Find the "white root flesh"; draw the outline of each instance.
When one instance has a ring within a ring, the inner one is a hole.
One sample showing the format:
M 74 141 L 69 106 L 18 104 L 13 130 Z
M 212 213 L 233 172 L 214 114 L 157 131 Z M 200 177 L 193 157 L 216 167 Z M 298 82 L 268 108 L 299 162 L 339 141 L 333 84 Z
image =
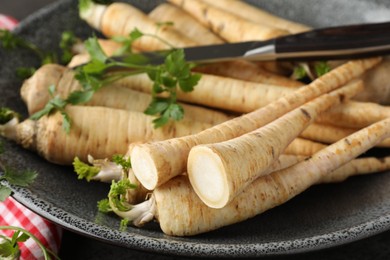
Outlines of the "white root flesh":
M 297 136 L 308 126 L 313 122 L 318 114 L 338 104 L 345 98 L 351 97 L 361 90 L 362 86 L 361 82 L 357 81 L 349 84 L 337 90 L 319 97 L 291 111 L 274 121 L 254 131 L 233 139 L 218 143 L 196 146 L 191 149 L 188 158 L 187 170 L 191 184 L 197 194 L 206 205 L 213 208 L 222 208 L 247 187 L 254 180 L 265 174 L 274 161 Z M 242 162 L 237 164 L 237 160 Z

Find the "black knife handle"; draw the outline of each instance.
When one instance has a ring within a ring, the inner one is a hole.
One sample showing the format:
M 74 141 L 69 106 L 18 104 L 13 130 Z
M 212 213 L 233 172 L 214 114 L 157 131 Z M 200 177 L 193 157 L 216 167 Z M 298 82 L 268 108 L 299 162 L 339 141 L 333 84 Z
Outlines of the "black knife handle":
M 384 51 L 377 48 L 372 48 L 372 46 L 390 46 L 390 22 L 375 23 L 355 25 L 351 25 L 325 28 L 278 38 L 275 41 L 275 50 L 277 54 L 281 54 L 284 60 L 292 59 L 296 60 L 300 52 L 303 60 L 307 54 L 311 60 L 315 59 L 348 58 L 351 56 L 355 57 L 362 57 L 375 54 L 384 54 Z M 351 51 L 366 49 L 361 55 L 355 53 L 352 55 Z M 294 54 L 289 59 L 289 53 Z

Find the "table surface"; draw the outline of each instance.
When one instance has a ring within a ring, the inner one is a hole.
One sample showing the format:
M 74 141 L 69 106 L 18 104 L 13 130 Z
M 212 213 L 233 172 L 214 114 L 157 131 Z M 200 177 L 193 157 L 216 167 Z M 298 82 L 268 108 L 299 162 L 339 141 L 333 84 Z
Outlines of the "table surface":
M 59 255 L 61 259 L 70 259 L 74 260 L 81 259 L 115 259 L 119 260 L 124 259 L 164 259 L 168 260 L 173 259 L 184 259 L 181 257 L 162 255 L 156 255 L 152 253 L 137 251 L 119 247 L 88 238 L 72 232 L 64 230 L 61 248 Z M 288 259 L 292 260 L 297 259 L 354 259 L 358 260 L 369 259 L 390 259 L 390 231 L 345 245 L 333 248 L 302 254 L 277 257 L 266 257 L 266 259 Z M 0 13 L 11 15 L 17 19 L 21 20 L 31 13 L 46 5 L 58 0 L 15 0 L 9 1 L 1 0 Z

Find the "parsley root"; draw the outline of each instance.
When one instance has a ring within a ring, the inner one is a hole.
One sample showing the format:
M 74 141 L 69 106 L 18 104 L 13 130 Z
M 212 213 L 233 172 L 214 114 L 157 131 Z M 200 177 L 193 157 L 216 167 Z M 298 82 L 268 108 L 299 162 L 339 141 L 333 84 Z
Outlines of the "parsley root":
M 107 6 L 94 3 L 93 1 L 88 1 L 89 4 L 80 9 L 80 17 L 90 24 L 94 28 L 100 31 L 107 37 L 122 36 L 127 36 L 136 29 L 143 33 L 154 37 L 141 37 L 132 44 L 140 50 L 147 51 L 167 49 L 173 46 L 177 48 L 198 45 L 194 41 L 186 37 L 177 31 L 172 27 L 168 25 L 160 25 L 140 10 L 129 4 L 117 2 L 111 4 Z M 161 39 L 156 39 L 157 36 Z
M 319 117 L 318 120 L 320 123 L 324 123 L 331 124 L 344 127 L 349 127 L 362 128 L 388 117 L 390 117 L 390 107 L 370 102 L 361 102 L 351 100 L 331 109 Z
M 228 61 L 230 62 L 213 63 L 207 64 L 200 66 L 194 68 L 194 70 L 199 72 L 238 79 L 250 81 L 260 83 L 280 86 L 291 87 L 299 87 L 303 85 L 303 83 L 296 81 L 278 74 L 272 73 L 268 71 L 253 63 L 245 61 Z
M 152 10 L 148 15 L 151 18 L 161 23 L 166 22 L 171 22 L 174 24 L 172 26 L 181 33 L 196 42 L 200 44 L 217 44 L 225 42 L 207 28 L 201 24 L 188 13 L 181 9 L 171 4 L 166 3 L 162 3 Z
M 342 65 L 319 78 L 308 85 L 300 88 L 294 92 L 281 98 L 276 101 L 271 103 L 266 106 L 247 114 L 225 122 L 194 135 L 158 142 L 136 145 L 131 152 L 131 159 L 134 172 L 137 177 L 144 186 L 149 189 L 153 189 L 172 178 L 186 171 L 188 154 L 191 148 L 197 145 L 219 142 L 237 137 L 263 126 L 295 108 L 307 102 L 312 99 L 339 87 L 347 83 L 352 79 L 357 77 L 382 60 L 379 58 L 371 58 L 373 59 L 355 60 Z
M 252 5 L 248 4 L 243 1 L 239 0 L 220 0 L 216 1 L 212 0 L 201 0 L 204 2 L 222 9 L 223 10 L 234 14 L 251 21 L 259 24 L 263 24 L 285 30 L 293 34 L 302 32 L 306 31 L 310 29 L 308 26 L 288 20 L 284 19 Z
M 360 101 L 373 102 L 384 105 L 390 105 L 390 82 L 389 78 L 390 62 L 390 57 L 384 57 L 383 61 L 371 70 L 365 74 L 362 78 L 366 87 L 365 86 L 365 91 L 357 95 L 355 99 Z
M 39 68 L 30 78 L 25 81 L 20 90 L 20 94 L 27 107 L 28 112 L 30 115 L 42 109 L 51 98 L 49 91 L 49 86 L 57 86 L 62 77 L 66 70 L 66 68 L 60 65 L 54 64 L 47 64 Z
M 7 127 L 6 131 L 2 131 L 2 135 L 17 142 L 27 149 L 34 150 L 48 161 L 59 164 L 68 165 L 72 163 L 75 157 L 79 157 L 81 161 L 87 161 L 88 154 L 95 158 L 110 158 L 115 154 L 125 154 L 130 143 L 164 139 L 191 134 L 209 128 L 210 124 L 184 121 L 178 122 L 174 122 L 158 129 L 154 128 L 152 123 L 153 117 L 137 112 L 101 107 L 77 106 L 69 106 L 64 110 L 72 120 L 72 127 L 68 134 L 62 129 L 63 119 L 60 111 L 43 117 L 36 121 L 28 119 L 20 123 L 15 123 Z M 113 131 L 115 129 L 120 131 Z
M 340 127 L 331 125 L 314 123 L 309 126 L 302 132 L 300 136 L 304 138 L 318 142 L 329 144 L 337 141 L 357 131 L 360 128 L 352 128 Z M 386 139 L 377 145 L 379 147 L 389 147 L 390 143 L 390 139 Z
M 327 145 L 324 144 L 303 138 L 295 138 L 286 148 L 284 151 L 285 155 L 286 154 L 294 155 L 309 156 L 322 149 Z
M 262 24 L 260 25 L 254 22 L 244 19 L 241 17 L 225 11 L 212 5 L 206 3 L 200 0 L 169 0 L 169 2 L 182 8 L 196 18 L 200 22 L 222 38 L 229 42 L 236 42 L 256 40 L 265 40 L 288 34 L 288 32 L 272 26 Z
M 258 108 L 266 105 L 280 97 L 292 92 L 296 89 L 280 86 L 256 83 L 252 82 L 225 77 L 207 74 L 203 74 L 193 91 L 189 92 L 178 91 L 177 98 L 182 101 L 235 112 L 243 113 L 250 112 Z M 145 74 L 141 74 L 119 80 L 117 83 L 124 87 L 148 93 L 152 92 L 153 82 Z M 215 94 L 215 95 L 210 94 L 210 89 L 212 89 Z

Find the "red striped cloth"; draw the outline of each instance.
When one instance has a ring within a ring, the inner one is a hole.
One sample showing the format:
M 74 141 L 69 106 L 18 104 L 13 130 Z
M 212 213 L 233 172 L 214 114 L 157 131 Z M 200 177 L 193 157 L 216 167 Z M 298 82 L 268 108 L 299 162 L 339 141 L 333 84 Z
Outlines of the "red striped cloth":
M 62 230 L 57 226 L 36 214 L 19 203 L 14 198 L 8 197 L 5 202 L 0 202 L 0 226 L 15 226 L 20 227 L 28 231 L 38 238 L 41 242 L 44 245 L 52 251 L 58 253 L 61 242 Z M 39 260 L 44 259 L 42 251 L 33 239 L 28 239 L 26 242 L 18 244 L 21 251 L 21 260 Z M 17 25 L 17 21 L 11 17 L 0 14 L 0 29 L 12 30 Z M 14 231 L 10 230 L 0 230 L 0 234 L 11 237 Z
M 16 201 L 10 196 L 6 201 L 0 204 L 0 226 L 14 226 L 21 227 L 28 231 L 38 238 L 41 242 L 43 244 L 52 251 L 58 253 L 61 241 L 62 230 L 57 226 L 39 216 Z M 18 244 L 21 251 L 21 259 L 26 260 L 44 259 L 43 254 L 40 248 L 33 239 L 28 239 L 26 242 Z M 14 231 L 10 230 L 0 230 L 1 234 L 11 237 Z
M 18 23 L 16 19 L 12 18 L 12 17 L 1 14 L 0 15 L 0 29 L 5 29 L 12 30 L 17 24 Z

